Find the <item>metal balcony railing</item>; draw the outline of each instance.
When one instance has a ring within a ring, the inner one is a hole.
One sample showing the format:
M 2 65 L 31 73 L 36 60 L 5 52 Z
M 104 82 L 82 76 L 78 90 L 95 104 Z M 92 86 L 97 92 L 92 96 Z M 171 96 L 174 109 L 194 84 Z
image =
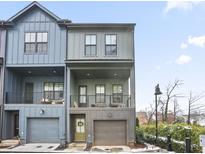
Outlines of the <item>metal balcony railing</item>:
M 64 92 L 62 91 L 46 91 L 42 92 L 7 92 L 6 95 L 6 103 L 9 104 L 64 104 L 64 98 L 63 96 Z
M 104 95 L 100 94 L 102 95 L 72 95 L 70 96 L 71 106 L 70 106 L 71 108 L 86 107 L 131 107 L 131 96 L 129 95 L 118 94 L 110 95 Z

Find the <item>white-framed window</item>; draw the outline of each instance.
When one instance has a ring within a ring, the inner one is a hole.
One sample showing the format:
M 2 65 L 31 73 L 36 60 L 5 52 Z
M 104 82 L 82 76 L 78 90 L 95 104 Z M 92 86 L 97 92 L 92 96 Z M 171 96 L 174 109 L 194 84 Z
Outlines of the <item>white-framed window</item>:
M 48 40 L 48 35 L 47 37 L 48 33 L 46 32 L 26 32 L 25 35 L 25 47 L 24 52 L 28 54 L 42 53 L 46 53 L 47 52 Z
M 106 34 L 105 37 L 105 55 L 117 55 L 117 35 L 113 34 Z
M 96 35 L 94 34 L 86 34 L 85 37 L 85 55 L 88 56 L 95 56 L 97 51 L 95 50 L 97 50 L 96 45 Z

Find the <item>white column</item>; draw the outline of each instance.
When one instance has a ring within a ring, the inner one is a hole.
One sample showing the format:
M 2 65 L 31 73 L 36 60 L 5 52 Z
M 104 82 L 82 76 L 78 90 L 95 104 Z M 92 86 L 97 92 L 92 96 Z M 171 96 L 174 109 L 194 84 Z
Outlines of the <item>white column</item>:
M 66 75 L 66 78 L 65 76 L 66 82 L 65 80 L 66 86 L 66 90 L 65 88 L 66 96 L 65 94 L 66 99 L 65 103 L 66 111 L 65 109 L 66 121 L 66 129 L 67 133 L 66 131 L 67 137 L 66 135 L 68 144 L 70 141 L 70 132 L 71 134 L 70 129 L 70 111 L 69 113 L 70 109 L 70 68 L 68 67 L 66 67 L 66 73 L 65 71 Z

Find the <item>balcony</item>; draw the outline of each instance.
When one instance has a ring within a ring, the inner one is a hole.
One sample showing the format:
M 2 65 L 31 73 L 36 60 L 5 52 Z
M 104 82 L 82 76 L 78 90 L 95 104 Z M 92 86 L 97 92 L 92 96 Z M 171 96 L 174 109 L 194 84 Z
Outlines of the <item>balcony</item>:
M 6 95 L 6 104 L 64 104 L 64 98 L 63 96 L 64 92 L 62 91 L 47 91 L 45 92 L 7 92 Z
M 91 107 L 114 107 L 116 108 L 121 107 L 119 108 L 131 107 L 131 96 L 129 95 L 72 95 L 70 96 L 71 104 L 71 108 Z

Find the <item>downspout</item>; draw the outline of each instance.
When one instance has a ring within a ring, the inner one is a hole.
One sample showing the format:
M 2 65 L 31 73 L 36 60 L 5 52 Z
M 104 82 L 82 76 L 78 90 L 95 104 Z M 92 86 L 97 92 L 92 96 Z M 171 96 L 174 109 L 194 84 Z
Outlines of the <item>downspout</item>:
M 5 29 L 5 35 L 4 33 L 5 37 L 5 43 L 4 41 L 5 46 L 4 51 L 4 55 L 3 59 L 4 57 L 2 69 L 3 74 L 2 77 L 3 77 L 2 82 L 3 84 L 2 85 L 3 89 L 2 87 L 3 91 L 3 96 L 2 100 L 3 100 L 1 109 L 1 113 L 0 126 L 0 132 L 1 130 L 0 135 L 0 139 L 2 139 L 3 133 L 3 129 L 4 121 L 3 123 L 4 117 L 3 119 L 4 115 L 4 105 L 6 100 L 5 99 L 5 71 L 6 63 L 6 59 L 7 53 L 6 55 L 7 47 L 7 29 Z

